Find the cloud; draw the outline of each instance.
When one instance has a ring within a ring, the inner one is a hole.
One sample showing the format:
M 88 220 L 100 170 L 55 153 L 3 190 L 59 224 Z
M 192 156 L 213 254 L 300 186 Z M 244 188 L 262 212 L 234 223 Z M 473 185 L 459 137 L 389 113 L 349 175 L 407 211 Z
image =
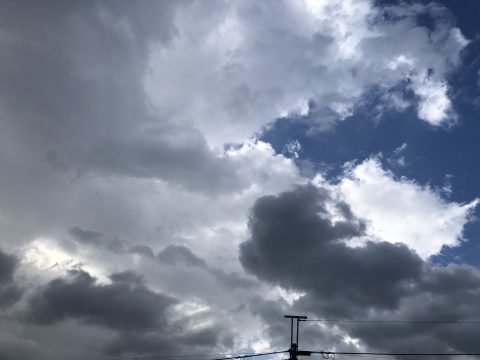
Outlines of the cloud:
M 451 264 L 445 267 L 425 265 L 424 270 L 419 278 L 415 282 L 411 295 L 401 299 L 400 306 L 388 315 L 392 318 L 414 321 L 469 321 L 475 317 L 479 310 L 478 299 L 480 292 L 480 274 L 478 269 L 465 265 L 457 265 Z M 372 348 L 382 348 L 397 352 L 403 351 L 407 352 L 420 350 L 424 352 L 435 351 L 475 351 L 478 345 L 475 339 L 480 335 L 480 330 L 476 326 L 444 324 L 425 324 L 421 325 L 403 324 L 396 326 L 383 326 L 379 329 L 378 325 L 371 324 L 363 327 L 347 326 L 343 327 L 355 338 L 359 338 L 367 345 Z M 378 318 L 387 316 L 387 313 L 378 313 Z
M 134 137 L 130 134 L 125 137 L 120 133 L 111 143 L 105 142 L 87 156 L 85 166 L 99 172 L 144 178 L 159 178 L 195 191 L 211 193 L 232 192 L 243 188 L 248 185 L 243 181 L 229 158 L 211 149 L 201 133 L 190 129 L 176 126 L 161 127 L 157 126 L 141 132 Z
M 73 179 L 86 174 L 113 175 L 131 177 L 159 179 L 194 190 L 215 193 L 229 191 L 245 186 L 233 167 L 220 151 L 213 150 L 200 132 L 187 124 L 176 124 L 166 116 L 160 116 L 151 111 L 144 93 L 142 83 L 151 42 L 166 45 L 175 37 L 174 13 L 184 5 L 179 2 L 164 2 L 156 4 L 133 4 L 121 1 L 115 4 L 103 4 L 87 2 L 70 7 L 54 2 L 22 4 L 5 3 L 2 7 L 2 43 L 7 55 L 0 60 L 3 74 L 1 108 L 3 133 L 4 149 L 18 148 L 10 139 L 15 138 L 24 144 L 11 160 L 31 161 L 31 151 L 44 155 L 43 161 L 55 170 L 69 174 Z
M 362 234 L 364 230 L 361 221 L 350 214 L 346 205 L 335 200 L 335 194 L 313 186 L 303 186 L 276 196 L 264 197 L 258 200 L 252 210 L 249 224 L 251 237 L 240 246 L 240 258 L 245 269 L 259 278 L 287 289 L 299 290 L 305 294 L 293 303 L 293 308 L 298 312 L 306 312 L 321 318 L 358 319 L 395 319 L 425 321 L 458 321 L 474 319 L 480 309 L 477 300 L 480 293 L 480 273 L 478 269 L 465 265 L 436 266 L 422 260 L 419 256 L 402 244 L 366 241 L 361 247 L 349 247 L 344 240 Z M 475 339 L 479 334 L 478 329 L 468 329 L 439 324 L 417 326 L 409 324 L 384 325 L 380 331 L 378 324 L 355 325 L 338 323 L 333 331 L 339 330 L 369 349 L 410 352 L 429 351 L 474 351 L 476 344 Z M 332 205 L 343 209 L 343 220 L 336 220 L 329 209 Z M 266 314 L 267 309 L 263 308 L 260 312 Z M 338 341 L 334 346 L 343 346 Z
M 20 337 L 17 337 L 11 332 L 4 328 L 0 329 L 0 359 L 9 359 L 28 360 L 34 358 L 41 360 L 46 360 L 50 357 L 44 353 L 44 349 L 37 343 L 34 341 Z
M 145 245 L 136 245 L 132 247 L 131 251 L 132 253 L 141 255 L 149 258 L 153 258 L 154 256 L 153 250 L 149 247 Z
M 196 256 L 191 250 L 186 247 L 177 245 L 169 245 L 158 254 L 158 259 L 160 262 L 173 265 L 178 264 L 182 264 L 187 266 L 191 266 L 206 267 L 205 261 Z
M 395 167 L 404 167 L 407 165 L 407 161 L 405 157 L 405 151 L 406 153 L 408 147 L 407 143 L 403 143 L 403 144 L 396 148 L 392 151 L 391 156 L 388 157 L 387 160 L 389 164 Z
M 191 352 L 195 349 L 202 349 L 206 350 L 212 346 L 227 348 L 232 348 L 233 342 L 231 331 L 219 325 L 215 328 L 211 327 L 190 331 L 182 328 L 183 334 L 165 334 L 153 333 L 140 335 L 136 334 L 121 335 L 107 346 L 106 352 L 110 354 L 115 355 L 126 353 L 148 354 L 155 353 L 173 353 L 178 354 L 185 351 L 184 349 L 190 349 Z
M 18 265 L 18 260 L 15 256 L 11 255 L 5 253 L 0 250 L 0 307 L 7 307 L 12 305 L 18 301 L 21 297 L 24 291 L 21 287 L 16 284 L 13 277 L 16 269 Z
M 436 126 L 455 121 L 457 116 L 453 112 L 452 105 L 447 93 L 447 86 L 446 82 L 436 82 L 424 77 L 416 80 L 418 81 L 413 87 L 416 95 L 418 95 L 420 99 L 420 103 L 418 107 L 418 116 L 433 125 Z
M 165 313 L 169 306 L 175 304 L 177 300 L 171 297 L 153 292 L 146 287 L 139 276 L 131 272 L 126 272 L 110 275 L 111 283 L 104 285 L 96 284 L 94 278 L 84 271 L 72 272 L 70 280 L 59 278 L 52 281 L 38 291 L 30 300 L 30 308 L 27 318 L 32 322 L 46 325 L 58 322 L 70 317 L 90 323 L 102 325 L 119 331 L 144 331 L 166 326 L 166 317 Z
M 338 316 L 345 316 L 359 308 L 364 309 L 371 307 L 389 309 L 394 308 L 402 294 L 408 292 L 409 281 L 417 277 L 421 267 L 421 260 L 404 245 L 381 242 L 368 242 L 361 248 L 350 248 L 341 240 L 347 240 L 364 234 L 364 224 L 350 214 L 347 204 L 336 203 L 324 189 L 308 186 L 276 196 L 262 198 L 255 203 L 250 220 L 251 239 L 240 246 L 240 259 L 245 269 L 262 279 L 270 281 L 289 289 L 311 291 L 318 295 L 318 307 L 330 314 Z M 327 206 L 335 205 L 345 219 L 333 222 Z M 323 289 L 329 289 L 327 293 L 323 293 Z
M 85 230 L 77 226 L 75 226 L 69 230 L 69 233 L 75 240 L 83 245 L 93 245 L 99 247 L 103 247 L 113 252 L 118 253 L 134 252 L 139 253 L 143 253 L 148 250 L 144 248 L 138 247 L 135 248 L 130 246 L 126 240 L 120 239 L 116 237 L 108 237 L 101 233 L 90 230 Z
M 418 117 L 433 126 L 441 126 L 453 123 L 456 117 L 449 97 L 448 74 L 460 64 L 460 53 L 468 42 L 454 23 L 447 9 L 435 4 L 426 5 L 399 3 L 393 6 L 375 6 L 373 1 L 287 1 L 245 2 L 238 3 L 224 2 L 212 4 L 209 12 L 195 2 L 176 17 L 178 36 L 173 39 L 170 46 L 154 46 L 149 61 L 149 72 L 145 79 L 146 92 L 158 111 L 172 115 L 178 123 L 194 123 L 211 143 L 241 142 L 275 119 L 290 114 L 312 114 L 313 126 L 320 129 L 328 128 L 354 113 L 357 105 L 373 88 L 387 95 L 392 90 L 413 94 L 416 99 L 408 103 L 417 107 Z M 421 25 L 420 19 L 428 17 L 434 25 L 430 27 Z M 197 21 L 200 12 L 203 20 Z M 318 103 L 313 109 L 308 105 Z
M 255 282 L 235 272 L 228 272 L 221 269 L 210 266 L 206 261 L 195 254 L 191 249 L 184 245 L 169 245 L 162 249 L 156 257 L 152 249 L 145 245 L 131 245 L 125 240 L 120 240 L 115 237 L 111 237 L 94 231 L 82 229 L 76 226 L 70 229 L 69 233 L 78 241 L 83 245 L 86 245 L 90 247 L 83 246 L 80 250 L 73 248 L 72 252 L 68 251 L 69 245 L 62 244 L 66 251 L 65 258 L 69 258 L 71 263 L 85 267 L 91 266 L 95 266 L 96 260 L 88 253 L 93 252 L 95 253 L 102 252 L 100 256 L 105 260 L 110 256 L 114 256 L 123 255 L 124 259 L 120 261 L 134 266 L 154 260 L 158 263 L 163 270 L 170 271 L 175 268 L 175 272 L 179 269 L 196 274 L 186 276 L 197 276 L 200 271 L 200 276 L 206 278 L 202 281 L 217 282 L 221 287 L 225 287 L 231 290 L 238 288 L 252 288 L 257 285 Z M 143 259 L 132 260 L 131 255 L 141 255 Z M 105 277 L 107 269 L 103 268 L 101 275 Z M 77 257 L 77 263 L 72 261 Z M 175 275 L 173 280 L 177 281 Z M 108 250 L 104 253 L 102 250 Z
M 284 349 L 286 344 L 290 343 L 290 324 L 289 319 L 284 318 L 284 314 L 305 314 L 305 309 L 294 304 L 292 306 L 281 300 L 268 300 L 258 296 L 251 300 L 248 304 L 249 309 L 253 314 L 261 319 L 263 324 L 263 334 L 270 344 L 272 349 Z M 309 326 L 313 323 L 301 323 L 299 332 L 300 338 L 299 344 L 301 349 L 339 349 L 347 351 L 359 351 L 354 345 L 345 342 L 345 333 L 336 328 L 329 327 Z
M 18 260 L 14 256 L 6 254 L 0 251 L 0 281 L 3 285 L 3 283 L 8 283 L 13 281 L 13 275 L 18 262 Z
M 360 214 L 369 224 L 369 234 L 374 238 L 395 243 L 400 241 L 416 251 L 421 257 L 426 258 L 440 252 L 443 246 L 458 246 L 463 240 L 463 228 L 470 219 L 479 200 L 474 200 L 469 203 L 463 204 L 447 201 L 441 197 L 440 192 L 428 186 L 423 186 L 412 180 L 404 178 L 396 178 L 393 173 L 383 169 L 378 158 L 370 158 L 359 164 L 348 169 L 345 177 L 341 179 L 336 189 L 351 207 L 355 214 Z
M 162 264 L 166 264 L 174 266 L 195 267 L 206 272 L 212 276 L 223 285 L 231 289 L 242 288 L 254 288 L 257 284 L 249 279 L 232 272 L 228 273 L 220 269 L 212 268 L 202 259 L 197 256 L 187 247 L 179 245 L 170 245 L 160 251 L 157 257 L 159 262 Z
M 95 245 L 99 245 L 100 244 L 100 240 L 99 239 L 102 235 L 103 234 L 93 231 L 89 230 L 85 230 L 79 227 L 75 226 L 69 230 L 69 233 L 77 240 L 83 243 Z
M 60 277 L 35 290 L 28 301 L 29 307 L 23 317 L 29 324 L 41 327 L 50 336 L 68 326 L 70 320 L 77 320 L 74 324 L 84 343 L 90 343 L 90 348 L 85 351 L 93 356 L 102 353 L 114 355 L 125 354 L 144 354 L 162 351 L 181 353 L 187 351 L 205 351 L 213 346 L 220 348 L 233 346 L 233 332 L 221 324 L 211 323 L 209 313 L 188 314 L 182 311 L 182 303 L 177 299 L 152 290 L 146 286 L 142 277 L 133 272 L 123 272 L 109 275 L 111 284 L 100 284 L 86 271 L 71 271 L 68 278 Z M 85 326 L 90 333 L 98 334 L 99 338 L 93 342 L 82 338 Z M 54 350 L 60 354 L 64 350 L 60 347 Z
M 150 258 L 154 258 L 154 252 L 149 246 L 140 244 L 131 244 L 129 241 L 121 239 L 115 236 L 109 236 L 99 232 L 83 229 L 77 226 L 75 226 L 69 230 L 69 233 L 75 241 L 83 245 L 94 246 L 97 251 L 103 248 L 117 254 L 134 254 Z M 82 250 L 86 250 L 84 247 Z

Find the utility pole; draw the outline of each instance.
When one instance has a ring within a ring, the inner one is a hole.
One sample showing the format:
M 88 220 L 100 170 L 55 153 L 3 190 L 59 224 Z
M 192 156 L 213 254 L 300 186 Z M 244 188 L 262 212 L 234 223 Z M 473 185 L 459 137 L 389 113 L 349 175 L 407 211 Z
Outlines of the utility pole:
M 291 320 L 291 343 L 289 351 L 290 356 L 289 360 L 298 360 L 297 356 L 300 355 L 310 356 L 312 352 L 308 351 L 302 351 L 298 350 L 299 340 L 299 322 L 303 320 L 307 319 L 307 316 L 292 315 L 284 315 L 284 318 L 290 318 Z M 296 333 L 295 342 L 294 340 L 294 319 L 296 322 Z

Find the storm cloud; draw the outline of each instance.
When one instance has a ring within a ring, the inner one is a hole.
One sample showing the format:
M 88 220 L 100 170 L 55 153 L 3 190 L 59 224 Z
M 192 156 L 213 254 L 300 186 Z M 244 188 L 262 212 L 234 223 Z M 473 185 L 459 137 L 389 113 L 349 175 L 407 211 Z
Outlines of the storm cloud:
M 123 272 L 110 275 L 111 284 L 102 284 L 84 270 L 72 271 L 67 278 L 60 277 L 37 289 L 28 301 L 29 307 L 23 318 L 28 322 L 47 329 L 54 324 L 59 324 L 68 320 L 76 320 L 87 326 L 97 326 L 114 331 L 101 346 L 102 351 L 109 354 L 137 353 L 142 354 L 151 352 L 166 351 L 181 353 L 187 350 L 198 349 L 203 350 L 212 346 L 231 346 L 233 332 L 219 324 L 195 326 L 195 317 L 186 317 L 174 308 L 181 303 L 178 299 L 149 289 L 140 275 L 133 272 Z
M 465 265 L 436 266 L 422 260 L 419 256 L 404 245 L 364 240 L 360 246 L 352 247 L 345 241 L 363 235 L 364 223 L 353 215 L 347 205 L 337 200 L 325 189 L 312 186 L 303 186 L 276 196 L 263 197 L 257 201 L 251 212 L 249 225 L 251 238 L 240 246 L 240 259 L 245 269 L 259 278 L 280 286 L 304 294 L 292 304 L 296 310 L 310 313 L 320 318 L 355 319 L 382 319 L 389 318 L 416 321 L 458 321 L 476 319 L 480 310 L 480 272 L 475 268 Z M 382 325 L 372 324 L 359 325 L 339 323 L 337 327 L 353 337 L 361 340 L 372 348 L 394 351 L 415 351 L 442 350 L 474 351 L 480 333 L 478 327 L 461 327 L 444 324 L 425 324 L 421 326 L 409 324 Z M 338 209 L 336 216 L 332 216 L 332 207 Z
M 144 331 L 164 327 L 166 323 L 166 317 L 165 313 L 169 306 L 175 304 L 177 300 L 169 296 L 156 293 L 147 288 L 139 276 L 131 272 L 116 273 L 110 276 L 111 284 L 97 284 L 94 278 L 84 271 L 71 272 L 71 279 L 58 278 L 52 281 L 38 291 L 30 300 L 30 310 L 26 318 L 35 323 L 45 325 L 52 324 L 70 318 L 75 318 L 86 322 L 105 326 L 120 331 Z
M 245 269 L 263 279 L 268 280 L 290 289 L 305 290 L 320 294 L 319 306 L 335 315 L 345 315 L 356 309 L 367 310 L 371 307 L 388 309 L 396 306 L 401 295 L 409 292 L 409 283 L 420 274 L 422 264 L 420 258 L 403 245 L 395 245 L 384 242 L 376 243 L 371 241 L 358 248 L 349 247 L 342 241 L 361 236 L 365 225 L 353 216 L 346 205 L 333 199 L 325 189 L 319 189 L 313 186 L 306 186 L 277 196 L 265 197 L 257 201 L 252 211 L 250 222 L 251 239 L 240 246 L 240 259 Z M 335 222 L 326 207 L 333 204 L 345 219 Z

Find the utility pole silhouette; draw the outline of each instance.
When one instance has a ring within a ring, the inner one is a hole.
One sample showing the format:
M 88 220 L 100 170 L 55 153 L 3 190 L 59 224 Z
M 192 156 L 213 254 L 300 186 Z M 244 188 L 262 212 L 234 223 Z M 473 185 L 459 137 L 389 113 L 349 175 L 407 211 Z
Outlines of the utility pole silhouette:
M 331 356 L 339 355 L 362 356 L 386 356 L 397 357 L 416 356 L 414 357 L 422 356 L 426 357 L 431 356 L 438 358 L 440 357 L 469 356 L 480 356 L 480 352 L 460 353 L 451 352 L 449 353 L 401 353 L 379 352 L 362 352 L 320 351 L 316 350 L 310 351 L 305 351 L 299 350 L 299 325 L 300 321 L 308 321 L 307 316 L 295 315 L 284 315 L 284 318 L 288 318 L 291 319 L 291 326 L 290 349 L 286 351 L 277 352 L 268 354 L 275 354 L 288 352 L 290 356 L 288 360 L 298 360 L 298 356 L 311 356 L 311 354 L 321 354 L 323 359 L 330 359 Z M 432 323 L 432 322 L 397 321 L 391 320 L 386 322 L 395 322 L 418 323 Z M 294 323 L 296 320 L 296 335 L 294 339 Z M 217 360 L 230 360 L 236 358 L 224 358 L 222 359 L 214 359 Z M 332 320 L 325 320 L 320 319 L 316 320 L 309 320 L 312 321 L 334 321 Z M 480 323 L 476 321 L 471 321 L 469 322 L 459 322 L 462 323 Z M 438 321 L 433 323 L 453 323 L 451 322 L 443 322 Z M 376 322 L 374 321 L 363 321 L 366 322 Z M 261 355 L 268 355 L 267 354 L 260 354 Z
M 299 355 L 310 356 L 312 352 L 308 351 L 302 351 L 298 350 L 299 340 L 299 322 L 303 320 L 307 319 L 307 316 L 295 315 L 284 315 L 284 318 L 288 318 L 291 319 L 291 342 L 289 352 L 290 355 L 289 360 L 298 360 L 297 356 Z M 296 333 L 295 342 L 294 340 L 294 322 L 296 322 Z

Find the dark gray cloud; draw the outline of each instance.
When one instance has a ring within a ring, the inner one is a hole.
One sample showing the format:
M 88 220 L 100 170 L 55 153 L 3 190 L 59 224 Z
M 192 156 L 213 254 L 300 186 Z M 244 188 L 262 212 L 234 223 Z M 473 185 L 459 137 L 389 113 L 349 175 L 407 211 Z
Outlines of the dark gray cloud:
M 423 272 L 416 280 L 411 294 L 400 299 L 400 304 L 392 314 L 377 314 L 378 318 L 388 316 L 413 321 L 466 321 L 479 320 L 480 302 L 480 273 L 478 269 L 470 266 L 451 264 L 445 267 L 425 265 Z M 362 326 L 348 326 L 348 331 L 354 335 L 358 335 L 372 347 L 381 347 L 398 351 L 402 350 L 411 351 L 447 351 L 454 350 L 468 352 L 478 351 L 478 339 L 480 335 L 480 328 L 476 325 L 428 324 L 416 325 L 402 324 L 384 326 L 372 325 Z
M 97 356 L 101 352 L 112 355 L 129 354 L 145 354 L 155 352 L 167 352 L 180 353 L 196 351 L 207 351 L 213 347 L 224 348 L 233 345 L 234 332 L 220 324 L 195 326 L 195 321 L 200 320 L 176 311 L 173 306 L 180 303 L 177 299 L 151 290 L 145 284 L 142 277 L 133 272 L 123 272 L 110 275 L 111 284 L 100 284 L 87 271 L 71 271 L 69 278 L 58 278 L 37 289 L 29 301 L 29 308 L 23 317 L 29 324 L 45 328 L 46 332 L 52 331 L 53 325 L 65 324 L 68 319 L 78 320 L 83 325 L 95 325 L 114 332 L 94 345 L 98 348 Z M 94 349 L 86 349 L 91 354 Z
M 18 259 L 14 255 L 10 255 L 5 253 L 0 250 L 0 307 L 7 307 L 17 302 L 21 297 L 23 293 L 23 289 L 14 282 L 13 276 L 18 265 Z
M 420 321 L 457 321 L 477 319 L 480 308 L 480 273 L 478 269 L 463 265 L 436 266 L 422 261 L 416 254 L 403 245 L 368 241 L 362 246 L 354 248 L 347 246 L 344 241 L 364 233 L 364 224 L 353 215 L 346 205 L 336 202 L 326 190 L 310 186 L 304 186 L 279 195 L 261 198 L 255 203 L 250 216 L 250 239 L 240 246 L 240 259 L 245 269 L 260 278 L 288 289 L 305 293 L 292 306 L 295 311 L 308 313 L 321 318 L 382 319 L 391 318 Z M 403 352 L 416 351 L 475 351 L 476 341 L 480 335 L 480 329 L 466 326 L 461 327 L 443 324 L 419 325 L 405 324 L 386 325 L 370 324 L 357 325 L 339 323 L 336 328 L 346 331 L 351 336 L 360 339 L 371 348 Z M 333 206 L 342 214 L 344 220 L 334 222 L 328 208 Z M 258 303 L 255 309 L 266 317 L 272 310 Z
M 18 260 L 15 256 L 4 253 L 0 250 L 0 284 L 3 284 L 8 283 L 13 281 L 13 275 L 17 266 L 18 262 Z
M 255 203 L 250 219 L 251 239 L 240 246 L 240 259 L 245 269 L 261 278 L 291 289 L 311 291 L 322 295 L 318 304 L 333 315 L 345 315 L 357 308 L 366 309 L 370 307 L 391 308 L 395 307 L 400 296 L 409 291 L 409 282 L 418 276 L 422 263 L 420 258 L 403 245 L 395 245 L 384 242 L 379 243 L 367 242 L 362 248 L 352 248 L 340 242 L 363 234 L 364 226 L 360 220 L 354 218 L 344 203 L 334 203 L 345 219 L 334 223 L 326 207 L 332 200 L 326 190 L 308 186 L 276 196 L 262 198 Z
M 12 305 L 19 301 L 22 296 L 24 292 L 23 288 L 13 283 L 9 283 L 11 284 L 6 284 L 0 287 L 0 307 L 7 307 Z
M 169 307 L 178 301 L 174 298 L 154 292 L 147 288 L 139 276 L 131 272 L 118 273 L 110 276 L 112 283 L 104 285 L 96 283 L 96 280 L 84 271 L 73 271 L 70 279 L 57 278 L 36 292 L 29 302 L 31 307 L 26 317 L 33 323 L 48 325 L 70 318 L 75 318 L 89 323 L 101 325 L 120 331 L 143 331 L 165 327 L 167 322 L 165 312 Z

